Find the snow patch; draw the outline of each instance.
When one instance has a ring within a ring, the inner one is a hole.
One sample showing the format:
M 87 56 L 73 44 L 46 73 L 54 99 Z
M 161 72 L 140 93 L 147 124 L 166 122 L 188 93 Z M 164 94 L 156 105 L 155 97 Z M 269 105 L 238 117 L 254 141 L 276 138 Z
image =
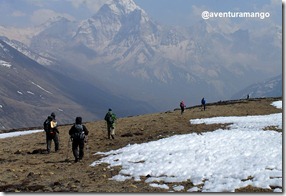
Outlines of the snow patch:
M 33 92 L 29 91 L 27 91 L 28 94 L 35 95 Z
M 173 186 L 173 189 L 176 191 L 180 191 L 184 190 L 184 186 L 178 185 L 180 186 Z
M 170 187 L 165 184 L 163 184 L 151 183 L 152 184 L 148 184 L 152 187 L 164 189 L 170 189 L 168 188 Z
M 283 105 L 282 101 L 276 101 L 271 104 L 271 105 L 279 109 L 282 109 Z
M 3 60 L 0 60 L 0 65 L 8 68 L 11 68 L 12 65 L 10 63 Z
M 31 83 L 39 88 L 44 91 L 50 94 L 53 94 L 51 92 L 45 89 L 39 85 L 34 83 L 35 82 L 31 82 Z
M 29 131 L 22 131 L 12 132 L 8 133 L 0 134 L 0 139 L 2 139 L 6 138 L 19 136 L 31 134 L 45 131 L 43 130 L 31 130 Z

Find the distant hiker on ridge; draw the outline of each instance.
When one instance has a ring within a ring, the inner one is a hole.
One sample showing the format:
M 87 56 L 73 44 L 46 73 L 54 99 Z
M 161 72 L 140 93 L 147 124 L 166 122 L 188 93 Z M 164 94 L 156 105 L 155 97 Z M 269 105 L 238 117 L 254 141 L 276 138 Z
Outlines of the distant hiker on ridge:
M 204 111 L 205 111 L 206 108 L 206 102 L 205 99 L 203 97 L 201 101 L 201 108 L 203 107 Z M 202 109 L 201 109 L 202 110 Z
M 72 140 L 72 148 L 73 154 L 75 158 L 75 162 L 81 161 L 84 155 L 84 146 L 87 141 L 86 136 L 87 136 L 89 132 L 86 127 L 86 126 L 82 124 L 82 118 L 80 117 L 76 117 L 75 122 L 75 124 L 70 128 L 69 133 L 70 136 Z
M 184 103 L 184 101 L 181 101 L 180 104 L 181 112 L 181 116 L 183 114 L 186 106 Z
M 112 109 L 109 109 L 105 116 L 104 120 L 107 122 L 107 129 L 108 135 L 108 139 L 116 139 L 114 138 L 115 134 L 115 123 L 116 119 L 117 119 L 115 114 L 112 111 Z
M 51 149 L 51 145 L 53 139 L 55 146 L 55 151 L 56 153 L 59 149 L 59 141 L 58 136 L 59 132 L 57 126 L 57 122 L 55 116 L 56 118 L 54 111 L 50 116 L 49 115 L 43 124 L 46 134 L 47 152 L 50 153 Z

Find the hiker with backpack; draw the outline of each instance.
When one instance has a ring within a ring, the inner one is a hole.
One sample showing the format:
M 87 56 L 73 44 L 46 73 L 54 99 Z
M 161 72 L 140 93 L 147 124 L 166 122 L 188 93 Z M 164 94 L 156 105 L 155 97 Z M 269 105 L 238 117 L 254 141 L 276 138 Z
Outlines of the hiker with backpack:
M 181 116 L 183 114 L 186 106 L 184 103 L 184 101 L 181 101 L 180 104 L 181 112 Z
M 51 145 L 53 139 L 55 146 L 55 151 L 56 153 L 59 149 L 59 138 L 58 136 L 59 132 L 57 126 L 57 122 L 55 117 L 56 117 L 55 113 L 53 111 L 50 116 L 49 115 L 43 124 L 44 128 L 45 133 L 46 131 L 46 135 L 47 153 L 49 154 L 51 150 Z
M 104 120 L 107 122 L 107 129 L 108 135 L 108 139 L 115 139 L 115 123 L 116 119 L 117 119 L 115 114 L 112 111 L 112 109 L 109 109 L 105 116 Z
M 206 102 L 204 98 L 202 98 L 201 103 L 201 111 L 203 107 L 204 111 L 205 111 L 206 107 Z
M 86 127 L 86 126 L 82 124 L 82 117 L 76 117 L 74 125 L 70 128 L 69 133 L 70 137 L 72 141 L 72 148 L 73 154 L 75 158 L 75 162 L 77 162 L 83 159 L 84 155 L 84 146 L 87 141 L 86 136 L 87 136 L 89 132 Z

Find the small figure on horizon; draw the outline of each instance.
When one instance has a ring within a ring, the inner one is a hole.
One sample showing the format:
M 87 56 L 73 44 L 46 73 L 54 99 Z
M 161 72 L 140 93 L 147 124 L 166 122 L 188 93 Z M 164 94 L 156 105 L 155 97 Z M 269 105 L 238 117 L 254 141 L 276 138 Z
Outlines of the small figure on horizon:
M 201 108 L 203 107 L 204 110 L 205 111 L 206 108 L 206 101 L 205 98 L 202 98 L 202 100 L 201 100 Z M 202 110 L 202 109 L 201 109 Z
M 75 162 L 77 162 L 83 159 L 84 155 L 84 146 L 87 141 L 86 138 L 89 132 L 86 127 L 86 126 L 82 124 L 82 117 L 76 117 L 74 125 L 70 128 L 69 133 L 70 136 L 72 141 L 72 148 L 73 154 L 75 158 Z
M 249 94 L 247 94 L 247 101 L 249 98 Z
M 107 129 L 108 135 L 108 139 L 115 139 L 115 123 L 116 119 L 117 119 L 115 114 L 112 111 L 112 109 L 109 109 L 105 116 L 104 120 L 107 122 Z
M 181 100 L 180 104 L 181 112 L 181 116 L 183 114 L 186 106 L 183 100 L 182 102 Z
M 55 151 L 56 153 L 59 149 L 59 141 L 58 136 L 59 132 L 57 126 L 56 116 L 54 112 L 52 112 L 50 116 L 49 115 L 43 124 L 44 128 L 44 130 L 46 133 L 46 139 L 47 149 L 47 153 L 50 153 L 51 149 L 51 144 L 53 139 L 55 146 Z

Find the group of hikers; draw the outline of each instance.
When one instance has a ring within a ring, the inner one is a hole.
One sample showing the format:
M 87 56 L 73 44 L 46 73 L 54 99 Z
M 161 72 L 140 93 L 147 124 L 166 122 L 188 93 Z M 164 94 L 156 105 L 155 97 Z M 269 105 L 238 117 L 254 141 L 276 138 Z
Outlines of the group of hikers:
M 83 159 L 84 155 L 84 149 L 85 143 L 89 142 L 88 141 L 88 137 L 89 132 L 85 125 L 82 124 L 82 117 L 79 116 L 75 118 L 75 122 L 71 127 L 69 131 L 70 140 L 72 143 L 72 149 L 73 155 L 75 159 L 75 162 L 78 162 Z M 55 149 L 56 153 L 59 149 L 59 134 L 58 127 L 56 119 L 56 115 L 53 111 L 50 116 L 49 115 L 43 124 L 44 130 L 46 134 L 46 139 L 47 151 L 48 155 L 51 151 L 51 147 L 52 141 L 54 141 Z M 117 119 L 116 115 L 112 112 L 112 109 L 109 109 L 104 118 L 107 124 L 107 129 L 108 139 L 115 139 L 115 123 Z
M 82 124 L 82 117 L 79 116 L 75 118 L 75 122 L 71 127 L 69 131 L 70 140 L 72 143 L 72 149 L 73 155 L 75 159 L 75 163 L 83 159 L 84 155 L 84 149 L 85 143 L 89 142 L 88 141 L 88 137 L 89 132 L 85 125 Z M 50 116 L 46 117 L 48 118 L 43 122 L 44 130 L 46 133 L 46 137 L 47 153 L 51 153 L 51 147 L 52 141 L 54 141 L 55 149 L 56 153 L 59 149 L 59 134 L 57 122 L 56 120 L 56 116 L 54 112 L 52 112 Z M 117 119 L 116 115 L 112 111 L 112 109 L 108 109 L 108 111 L 105 116 L 104 119 L 106 121 L 107 125 L 107 138 L 110 139 L 115 139 L 115 123 Z M 181 114 L 183 114 L 186 107 L 184 101 L 180 101 Z M 201 107 L 204 111 L 206 108 L 206 102 L 204 98 L 202 98 L 201 103 Z
M 204 110 L 205 112 L 206 108 L 206 101 L 204 97 L 201 99 L 201 110 Z M 183 100 L 182 102 L 181 100 L 180 104 L 181 114 L 183 114 L 186 107 L 186 106 Z

